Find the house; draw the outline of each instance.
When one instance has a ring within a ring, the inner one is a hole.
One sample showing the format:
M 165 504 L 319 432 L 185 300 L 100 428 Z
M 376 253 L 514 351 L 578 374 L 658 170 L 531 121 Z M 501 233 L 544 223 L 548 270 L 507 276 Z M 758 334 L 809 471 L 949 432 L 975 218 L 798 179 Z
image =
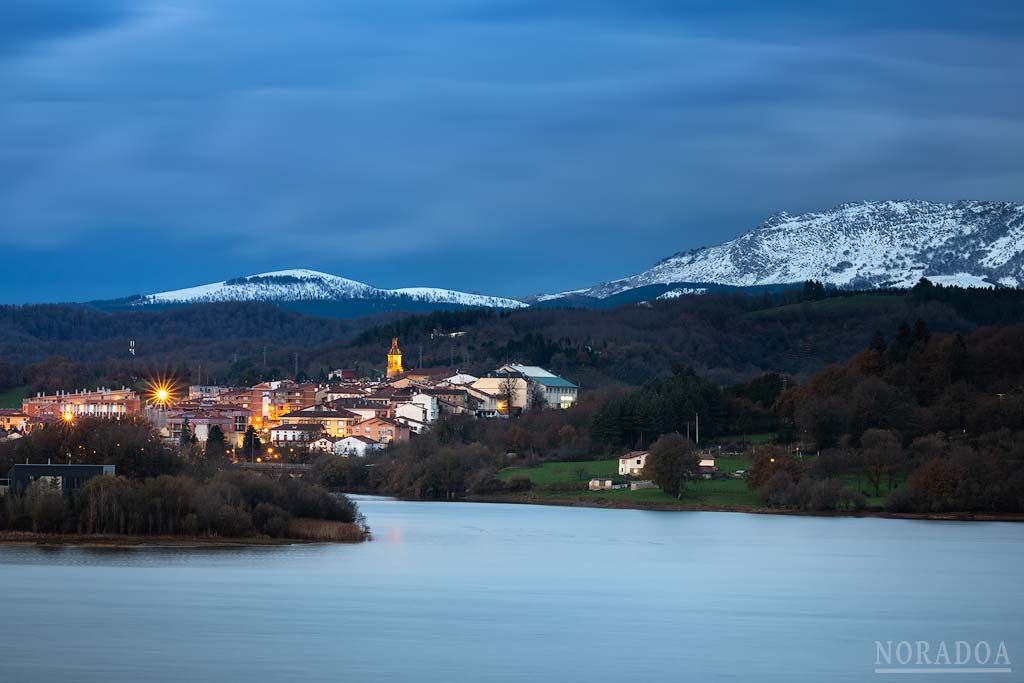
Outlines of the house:
M 402 418 L 412 420 L 427 425 L 434 423 L 439 417 L 439 402 L 435 396 L 418 392 L 406 402 L 395 404 L 393 411 L 394 419 L 398 420 Z
M 225 438 L 225 443 L 230 447 L 240 446 L 250 423 L 250 410 L 238 406 L 226 405 L 205 405 L 179 404 L 169 411 L 160 411 L 150 416 L 164 438 L 177 443 L 186 424 L 198 442 L 204 443 L 208 440 L 210 429 L 214 426 L 219 427 Z
M 698 469 L 699 474 L 706 479 L 710 479 L 717 470 L 714 457 L 709 455 L 701 458 L 699 462 Z
M 352 427 L 364 417 L 350 410 L 331 408 L 317 405 L 304 408 L 280 416 L 282 425 L 314 424 L 321 425 L 325 433 L 330 436 L 337 437 L 347 436 L 351 431 Z
M 20 495 L 24 494 L 32 483 L 37 480 L 47 481 L 56 488 L 60 489 L 62 493 L 70 493 L 78 491 L 88 480 L 98 476 L 115 475 L 115 465 L 24 464 L 15 464 L 9 471 L 8 475 L 10 492 Z
M 274 427 L 270 430 L 270 439 L 272 444 L 276 446 L 295 445 L 303 445 L 308 446 L 314 441 L 320 438 L 323 433 L 323 427 L 319 424 L 291 424 L 289 425 L 281 425 Z
M 188 388 L 188 401 L 196 401 L 205 399 L 212 400 L 217 398 L 223 394 L 228 392 L 230 388 L 221 386 L 209 385 L 190 385 Z
M 564 409 L 574 404 L 578 396 L 578 386 L 573 383 L 538 366 L 528 366 L 516 364 L 512 364 L 501 367 L 500 372 L 516 373 L 526 379 L 531 385 L 531 391 L 535 389 L 537 394 L 543 398 L 547 406 Z
M 391 411 L 390 404 L 370 401 L 365 398 L 340 398 L 328 402 L 324 406 L 337 410 L 345 410 L 357 415 L 363 420 L 375 417 L 380 417 L 385 418 L 390 417 Z
M 15 431 L 24 432 L 29 428 L 30 416 L 20 410 L 14 409 L 0 409 L 0 429 L 8 431 L 17 430 Z
M 469 374 L 461 372 L 459 372 L 451 376 L 445 378 L 441 381 L 449 385 L 458 386 L 471 384 L 479 379 L 479 378 Z
M 354 369 L 334 369 L 328 375 L 328 380 L 339 380 L 343 381 L 348 380 L 355 380 L 356 374 Z
M 426 431 L 430 428 L 429 424 L 413 418 L 397 415 L 394 419 L 397 422 L 408 427 L 413 434 L 420 434 Z
M 646 464 L 649 453 L 648 451 L 632 451 L 618 458 L 618 474 L 621 476 L 639 476 Z
M 395 441 L 404 441 L 410 438 L 411 431 L 408 426 L 387 418 L 374 417 L 360 422 L 353 427 L 353 435 L 363 436 L 380 444 L 388 444 Z
M 401 373 L 393 376 L 389 376 L 388 381 L 389 385 L 396 388 L 408 388 L 417 385 L 431 385 L 439 383 L 445 378 L 455 374 L 455 369 L 447 366 L 425 367 L 427 368 L 406 369 Z
M 309 443 L 309 450 L 324 453 L 333 453 L 337 442 L 342 440 L 343 437 L 331 436 L 324 435 L 319 438 L 314 440 Z
M 469 385 L 483 400 L 488 407 L 483 409 L 488 412 L 489 405 L 493 404 L 493 409 L 497 414 L 505 415 L 521 413 L 530 406 L 530 383 L 523 377 L 510 372 L 504 374 L 481 378 Z
M 355 435 L 338 439 L 333 445 L 333 451 L 335 455 L 346 457 L 354 456 L 359 457 L 364 457 L 368 452 L 377 450 L 381 448 L 381 444 L 371 439 L 361 435 Z

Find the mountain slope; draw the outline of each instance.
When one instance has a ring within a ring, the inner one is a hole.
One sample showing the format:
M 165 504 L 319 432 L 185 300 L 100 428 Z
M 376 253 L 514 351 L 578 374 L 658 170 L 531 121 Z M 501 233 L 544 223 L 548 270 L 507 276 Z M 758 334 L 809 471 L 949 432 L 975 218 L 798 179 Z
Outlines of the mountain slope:
M 785 213 L 776 214 L 754 229 L 724 244 L 675 254 L 637 275 L 558 295 L 547 295 L 544 300 L 575 295 L 604 299 L 642 286 L 709 283 L 744 287 L 786 284 L 815 279 L 840 288 L 910 287 L 924 276 L 938 283 L 971 286 L 1024 286 L 1024 204 L 965 201 L 945 204 L 920 201 L 883 201 L 844 204 L 824 211 L 792 216 Z
M 424 305 L 439 304 L 471 307 L 520 308 L 527 306 L 522 302 L 511 299 L 436 288 L 406 288 L 391 290 L 376 288 L 360 282 L 316 271 L 299 269 L 269 272 L 194 287 L 141 296 L 131 301 L 131 306 L 168 305 L 233 301 L 293 302 L 326 302 L 360 300 L 374 300 L 397 306 L 406 303 Z

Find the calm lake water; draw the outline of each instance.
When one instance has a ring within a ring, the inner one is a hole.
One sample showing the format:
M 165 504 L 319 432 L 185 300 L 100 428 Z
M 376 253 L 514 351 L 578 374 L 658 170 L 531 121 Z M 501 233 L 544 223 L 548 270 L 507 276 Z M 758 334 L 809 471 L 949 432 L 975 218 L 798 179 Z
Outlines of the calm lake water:
M 931 522 L 408 502 L 364 498 L 359 500 L 377 539 L 367 544 L 207 550 L 134 549 L 114 550 L 0 547 L 3 634 L 0 638 L 0 680 L 7 681 L 674 681 L 861 681 L 893 678 L 875 673 L 875 640 L 1005 641 L 1014 673 L 942 676 L 942 680 L 1020 680 L 1024 671 L 1024 524 Z

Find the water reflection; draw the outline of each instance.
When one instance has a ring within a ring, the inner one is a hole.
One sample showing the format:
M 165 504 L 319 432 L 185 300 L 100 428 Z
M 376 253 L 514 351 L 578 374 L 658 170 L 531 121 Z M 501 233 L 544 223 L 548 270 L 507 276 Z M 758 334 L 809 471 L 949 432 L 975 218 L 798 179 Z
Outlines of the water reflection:
M 933 637 L 1006 640 L 1011 654 L 1024 652 L 1023 589 L 1018 575 L 1024 556 L 1024 525 L 919 522 L 407 502 L 367 498 L 360 500 L 377 540 L 368 544 L 183 548 L 0 548 L 0 572 L 6 591 L 4 614 L 11 628 L 0 641 L 4 680 L 88 681 L 203 680 L 509 681 L 513 680 L 622 681 L 681 678 L 796 681 L 875 680 L 873 640 Z M 53 643 L 59 640 L 61 656 L 53 657 Z

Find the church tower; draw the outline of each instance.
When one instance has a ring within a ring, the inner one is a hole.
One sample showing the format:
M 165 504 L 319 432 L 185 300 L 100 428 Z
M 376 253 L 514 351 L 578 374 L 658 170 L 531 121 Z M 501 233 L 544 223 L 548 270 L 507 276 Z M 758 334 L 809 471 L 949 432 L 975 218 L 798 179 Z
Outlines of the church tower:
M 387 355 L 387 378 L 391 378 L 401 373 L 405 370 L 402 365 L 402 354 L 398 344 L 397 337 L 394 336 L 391 347 Z

